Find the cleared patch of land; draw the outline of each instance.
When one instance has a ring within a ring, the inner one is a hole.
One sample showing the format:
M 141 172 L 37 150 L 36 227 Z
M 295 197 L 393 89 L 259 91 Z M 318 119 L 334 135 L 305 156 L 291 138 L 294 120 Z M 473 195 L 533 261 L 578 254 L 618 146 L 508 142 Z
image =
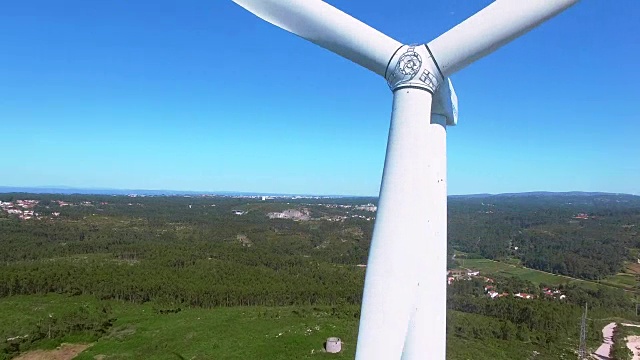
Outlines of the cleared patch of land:
M 634 262 L 630 262 L 626 264 L 625 272 L 631 274 L 635 274 L 640 275 L 640 263 Z
M 60 345 L 57 349 L 51 350 L 38 350 L 30 351 L 19 356 L 13 359 L 16 360 L 70 360 L 76 357 L 80 353 L 91 346 L 91 344 L 65 344 Z

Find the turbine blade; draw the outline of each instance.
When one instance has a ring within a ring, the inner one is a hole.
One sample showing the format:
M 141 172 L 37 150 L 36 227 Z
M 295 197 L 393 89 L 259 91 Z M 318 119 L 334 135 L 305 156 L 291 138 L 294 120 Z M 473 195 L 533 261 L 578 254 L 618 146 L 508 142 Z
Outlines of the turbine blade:
M 402 45 L 397 41 L 343 12 L 320 0 L 232 0 L 236 3 L 264 20 L 346 58 L 384 77 L 387 65 L 394 52 Z
M 444 76 L 448 76 L 496 50 L 500 47 L 520 36 L 576 3 L 579 0 L 529 0 L 525 1 L 503 0 L 497 0 L 485 8 L 432 41 L 427 45 L 432 52 L 434 57 Z

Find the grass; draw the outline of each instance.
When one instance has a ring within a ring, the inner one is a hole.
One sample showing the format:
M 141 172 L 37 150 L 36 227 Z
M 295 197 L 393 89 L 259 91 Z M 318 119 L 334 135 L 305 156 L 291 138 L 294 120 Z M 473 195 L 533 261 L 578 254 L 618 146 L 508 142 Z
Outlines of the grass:
M 541 348 L 527 342 L 490 339 L 479 340 L 473 339 L 466 339 L 454 337 L 447 337 L 447 359 L 452 360 L 476 360 L 480 359 L 505 360 L 521 359 L 526 360 L 530 359 L 541 360 L 574 359 L 573 349 L 556 347 Z
M 0 334 L 24 334 L 10 329 L 17 329 L 53 312 L 63 313 L 79 306 L 94 306 L 109 305 L 116 320 L 112 328 L 92 346 L 77 356 L 77 360 L 111 359 L 194 359 L 354 359 L 357 336 L 358 320 L 355 315 L 358 310 L 357 306 L 347 306 L 336 312 L 330 307 L 305 308 L 283 307 L 276 308 L 258 307 L 247 307 L 204 309 L 184 309 L 177 313 L 158 314 L 156 305 L 149 303 L 140 305 L 111 301 L 103 301 L 83 296 L 72 297 L 54 294 L 40 296 L 14 296 L 0 299 Z M 448 360 L 475 360 L 528 358 L 538 351 L 537 360 L 557 359 L 559 354 L 571 351 L 560 347 L 544 348 L 526 342 L 498 340 L 491 338 L 484 339 L 464 338 L 449 336 L 447 342 Z M 339 336 L 343 341 L 343 351 L 337 355 L 322 352 L 324 340 L 332 336 Z M 34 348 L 53 348 L 62 342 L 87 342 L 77 337 L 62 339 L 57 341 L 37 344 Z M 476 315 L 457 313 L 461 317 L 480 317 Z
M 53 294 L 42 296 L 27 296 L 21 295 L 0 299 L 0 336 L 11 337 L 24 335 L 30 329 L 30 325 L 35 323 L 50 316 L 68 313 L 80 307 L 90 305 L 97 306 L 98 302 L 94 297 L 88 296 L 66 296 Z
M 550 285 L 569 284 L 577 284 L 583 287 L 593 289 L 597 289 L 598 285 L 602 285 L 619 288 L 629 291 L 638 292 L 638 281 L 635 274 L 621 273 L 605 278 L 607 279 L 592 281 L 580 279 L 567 276 L 554 274 L 538 270 L 527 268 L 517 264 L 512 261 L 510 263 L 485 259 L 460 259 L 462 267 L 480 271 L 481 275 L 496 275 L 513 276 L 530 281 L 535 284 L 545 283 Z
M 576 283 L 591 288 L 596 288 L 597 284 L 592 282 L 561 275 L 557 275 L 541 271 L 487 259 L 464 259 L 463 263 L 461 259 L 462 267 L 480 271 L 481 274 L 492 275 L 496 275 L 513 276 L 530 281 L 535 284 L 545 283 L 550 285 L 569 284 Z
M 51 294 L 43 296 L 16 296 L 0 299 L 0 335 L 8 337 L 23 335 L 31 323 L 36 322 L 52 313 L 62 313 L 84 305 L 109 304 L 116 319 L 112 328 L 90 348 L 79 355 L 76 360 L 92 360 L 100 354 L 112 359 L 305 359 L 330 357 L 334 359 L 354 358 L 357 334 L 358 320 L 354 315 L 358 311 L 358 307 L 344 307 L 337 313 L 328 307 L 316 308 L 300 308 L 288 307 L 276 308 L 248 307 L 205 309 L 200 308 L 184 309 L 177 313 L 159 315 L 154 304 L 137 305 L 112 301 L 102 301 L 84 296 L 72 297 Z M 343 339 L 343 351 L 338 354 L 323 353 L 323 342 L 332 335 Z M 69 338 L 53 343 L 41 344 L 40 348 L 53 348 L 62 341 L 71 342 L 76 339 Z
M 344 339 L 343 352 L 331 357 L 338 359 L 354 358 L 357 322 L 353 316 L 342 318 L 330 315 L 329 309 L 263 308 L 254 307 L 250 308 L 187 309 L 175 314 L 160 315 L 154 312 L 152 305 L 133 306 L 123 305 L 116 310 L 119 316 L 110 334 L 79 356 L 77 360 L 92 359 L 99 355 L 108 355 L 110 359 L 133 359 L 148 358 L 149 354 L 154 354 L 154 359 L 178 359 L 182 357 L 189 359 L 298 359 L 321 358 L 330 354 L 322 353 L 323 343 L 329 336 L 337 336 Z
M 638 291 L 638 282 L 635 275 L 623 273 L 620 273 L 607 278 L 603 280 L 597 281 L 603 284 L 617 287 L 632 291 Z

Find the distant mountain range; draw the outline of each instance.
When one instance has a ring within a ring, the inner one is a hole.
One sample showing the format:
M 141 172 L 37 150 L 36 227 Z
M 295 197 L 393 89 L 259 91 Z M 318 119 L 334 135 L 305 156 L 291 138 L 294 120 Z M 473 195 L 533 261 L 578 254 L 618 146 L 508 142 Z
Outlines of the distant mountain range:
M 583 192 L 579 191 L 561 192 L 534 191 L 536 192 L 511 193 L 491 194 L 486 193 L 480 194 L 456 195 L 451 195 L 448 197 L 455 198 L 479 198 L 496 197 L 500 198 L 515 197 L 539 197 L 537 198 L 546 197 L 578 197 L 583 196 L 587 197 L 594 196 L 615 196 L 619 195 L 624 196 L 635 196 L 635 195 L 619 193 L 595 192 Z
M 303 196 L 307 197 L 312 196 L 317 196 L 319 195 L 299 194 L 288 194 L 272 193 L 250 192 L 220 191 L 192 191 L 170 190 L 123 189 L 95 188 L 78 188 L 62 186 L 23 187 L 0 186 L 0 193 L 24 193 L 47 194 L 76 194 L 99 195 L 134 195 L 157 196 L 195 195 L 209 195 L 232 196 Z M 334 195 L 322 195 L 321 197 L 352 197 L 354 196 Z
M 163 190 L 127 189 L 91 188 L 79 188 L 60 186 L 24 187 L 0 186 L 0 193 L 26 193 L 49 194 L 83 194 L 106 195 L 131 195 L 162 196 L 187 195 L 210 195 L 233 196 L 297 196 L 346 197 L 372 197 L 370 196 L 328 195 L 298 194 L 267 193 L 255 192 L 213 191 L 197 191 Z M 479 198 L 503 198 L 528 197 L 533 198 L 556 197 L 563 197 L 620 196 L 640 197 L 635 195 L 617 193 L 595 192 L 582 192 L 578 191 L 560 192 L 534 191 L 536 192 L 509 193 L 495 194 L 484 193 L 480 194 L 452 195 L 448 196 L 451 198 L 466 199 Z

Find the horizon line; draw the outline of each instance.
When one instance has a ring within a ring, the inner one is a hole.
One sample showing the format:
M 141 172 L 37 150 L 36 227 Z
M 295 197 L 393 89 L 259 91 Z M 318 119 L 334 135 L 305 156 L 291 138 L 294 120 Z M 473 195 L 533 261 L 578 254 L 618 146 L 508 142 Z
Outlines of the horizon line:
M 371 197 L 378 198 L 379 194 L 371 195 L 337 194 L 288 193 L 249 191 L 217 190 L 186 190 L 152 189 L 114 188 L 104 187 L 78 187 L 58 185 L 28 186 L 20 186 L 0 185 L 0 193 L 12 193 L 16 192 L 46 194 L 55 194 L 65 192 L 64 194 L 107 195 L 123 195 L 134 194 L 138 195 L 145 192 L 150 193 L 158 193 L 158 195 L 178 195 L 183 194 L 233 196 L 233 195 L 256 196 L 296 196 L 319 197 L 360 197 L 364 198 Z M 524 194 L 569 194 L 573 193 L 578 194 L 607 195 L 621 195 L 640 196 L 637 194 L 617 192 L 572 190 L 564 191 L 536 190 L 529 191 L 496 193 L 476 193 L 454 194 L 447 194 L 447 197 L 456 196 L 490 196 Z M 32 190 L 58 190 L 53 192 L 39 191 Z M 91 193 L 91 191 L 98 191 L 101 193 Z M 74 190 L 83 192 L 74 193 Z

